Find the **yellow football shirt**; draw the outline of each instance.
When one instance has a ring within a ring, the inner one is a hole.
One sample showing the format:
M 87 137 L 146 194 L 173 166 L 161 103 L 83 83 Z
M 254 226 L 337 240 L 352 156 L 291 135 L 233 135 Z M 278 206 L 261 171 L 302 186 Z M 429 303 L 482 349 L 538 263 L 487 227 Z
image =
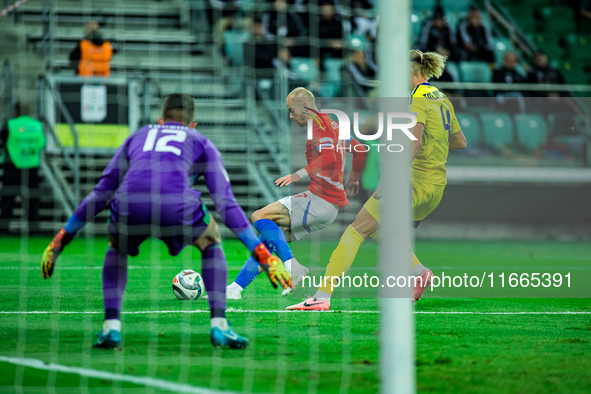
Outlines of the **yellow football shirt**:
M 411 111 L 416 114 L 417 122 L 424 124 L 424 129 L 422 145 L 418 154 L 412 163 L 413 177 L 416 180 L 437 185 L 443 185 L 447 183 L 445 166 L 449 150 L 449 139 L 451 134 L 457 133 L 460 129 L 453 106 L 447 97 L 435 87 L 427 83 L 423 83 L 414 88 L 409 96 Z

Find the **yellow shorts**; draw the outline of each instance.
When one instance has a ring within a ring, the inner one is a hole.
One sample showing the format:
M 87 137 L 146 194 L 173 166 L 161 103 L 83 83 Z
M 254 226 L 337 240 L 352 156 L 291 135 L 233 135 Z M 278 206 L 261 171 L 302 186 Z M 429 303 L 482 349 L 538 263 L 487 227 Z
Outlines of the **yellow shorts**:
M 417 182 L 413 180 L 412 186 L 412 203 L 414 212 L 413 217 L 413 221 L 420 221 L 427 217 L 438 205 L 441 201 L 445 185 L 436 185 Z M 379 201 L 372 196 L 368 200 L 364 205 L 364 207 L 379 223 L 380 221 L 379 215 L 380 211 L 379 206 Z

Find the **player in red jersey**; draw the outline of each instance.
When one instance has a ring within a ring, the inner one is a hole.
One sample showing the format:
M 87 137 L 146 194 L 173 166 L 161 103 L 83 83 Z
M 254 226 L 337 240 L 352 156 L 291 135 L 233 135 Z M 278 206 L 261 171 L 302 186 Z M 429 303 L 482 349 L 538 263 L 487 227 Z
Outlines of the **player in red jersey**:
M 302 278 L 308 273 L 308 269 L 297 262 L 288 244 L 309 234 L 327 227 L 335 220 L 339 209 L 348 205 L 347 195 L 355 195 L 359 188 L 359 178 L 365 163 L 365 150 L 357 148 L 358 142 L 353 139 L 349 141 L 339 140 L 338 123 L 332 120 L 329 115 L 320 113 L 316 107 L 314 95 L 304 87 L 298 87 L 287 96 L 286 103 L 292 121 L 300 127 L 306 127 L 309 120 L 313 122 L 312 138 L 306 142 L 306 153 L 307 166 L 295 172 L 277 179 L 275 183 L 281 188 L 310 177 L 310 184 L 306 192 L 286 197 L 254 212 L 251 217 L 254 226 L 261 235 L 260 239 L 283 260 L 286 268 L 291 272 L 292 288 L 284 291 L 283 296 L 287 294 L 300 283 Z M 257 262 L 250 258 L 244 265 L 235 281 L 227 287 L 227 299 L 241 299 L 241 293 L 246 286 L 250 284 L 259 273 Z M 346 151 L 353 153 L 352 170 L 347 181 L 343 184 Z

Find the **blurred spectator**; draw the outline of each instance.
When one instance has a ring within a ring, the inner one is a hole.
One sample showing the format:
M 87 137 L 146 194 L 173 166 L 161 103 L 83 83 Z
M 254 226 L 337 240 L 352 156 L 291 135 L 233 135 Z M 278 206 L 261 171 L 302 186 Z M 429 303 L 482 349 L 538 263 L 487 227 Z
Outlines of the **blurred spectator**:
M 373 1 L 363 0 L 353 0 L 351 3 L 352 14 L 350 20 L 350 26 L 348 25 L 348 21 L 345 21 L 345 29 L 346 33 L 350 33 L 357 36 L 363 36 L 372 41 L 376 41 L 378 25 L 377 20 L 373 14 Z
M 458 25 L 457 38 L 458 45 L 462 50 L 461 59 L 471 61 L 483 61 L 491 63 L 494 62 L 494 56 L 492 38 L 490 30 L 482 23 L 482 16 L 480 11 L 476 8 L 471 8 L 467 17 L 461 20 Z
M 8 232 L 9 220 L 15 218 L 13 213 L 15 204 L 16 195 L 21 195 L 21 202 L 25 218 L 28 222 L 29 231 L 33 233 L 38 232 L 39 218 L 39 189 L 40 179 L 38 173 L 38 168 L 40 164 L 40 155 L 46 144 L 46 140 L 41 122 L 29 116 L 29 109 L 25 104 L 17 103 L 14 108 L 15 118 L 5 122 L 0 131 L 0 162 L 3 168 L 2 183 L 2 196 L 0 204 L 0 232 Z
M 284 37 L 297 37 L 307 35 L 307 29 L 299 14 L 288 11 L 286 0 L 275 0 L 274 5 L 274 10 L 265 12 L 262 17 L 263 30 L 265 35 L 267 38 Z
M 435 10 L 432 20 L 425 22 L 419 35 L 418 47 L 424 52 L 436 52 L 448 57 L 448 59 L 453 60 L 454 58 L 454 50 L 456 47 L 456 42 L 451 29 L 445 19 L 443 8 L 439 6 Z
M 84 29 L 84 37 L 72 51 L 69 56 L 71 65 L 76 68 L 77 74 L 81 76 L 95 76 L 108 77 L 110 74 L 110 63 L 112 59 L 113 52 L 113 48 L 110 42 L 103 39 L 99 29 L 99 23 L 95 21 L 90 21 L 85 24 Z
M 517 61 L 517 57 L 515 53 L 510 51 L 505 51 L 503 58 L 503 65 L 499 68 L 495 69 L 493 73 L 493 83 L 524 83 L 525 79 L 516 69 Z
M 273 59 L 272 63 L 276 70 L 285 77 L 288 81 L 288 90 L 290 91 L 294 89 L 299 86 L 304 86 L 307 84 L 301 80 L 298 74 L 293 71 L 291 61 L 291 52 L 286 48 L 280 48 L 277 54 L 277 57 Z
M 549 65 L 547 55 L 540 51 L 536 51 L 534 58 L 534 63 L 529 73 L 528 73 L 526 81 L 529 83 L 542 84 L 564 84 L 565 82 L 563 75 L 559 70 L 554 68 Z M 550 92 L 546 95 L 554 97 L 560 96 L 560 94 L 555 92 Z
M 240 8 L 241 4 L 241 0 L 208 0 L 209 6 L 207 9 L 207 15 L 210 26 L 214 28 L 217 22 L 223 19 L 232 19 L 237 13 Z M 195 3 L 195 0 L 191 1 Z
M 351 8 L 355 10 L 370 10 L 375 8 L 375 1 L 373 0 L 350 0 Z
M 229 30 L 235 27 L 236 18 L 241 6 L 241 0 L 209 0 L 209 4 L 210 6 L 207 11 L 210 26 L 212 27 L 213 41 L 218 50 L 223 52 L 224 42 L 224 33 Z M 194 29 L 198 27 L 195 25 Z
M 276 40 L 267 38 L 264 34 L 264 30 L 261 19 L 254 21 L 252 28 L 252 36 L 250 41 L 246 44 L 245 51 L 245 64 L 255 68 L 257 72 L 271 69 L 274 67 L 273 63 L 273 59 L 277 57 L 277 44 Z
M 352 35 L 363 36 L 367 38 L 372 41 L 375 41 L 377 34 L 378 24 L 376 19 L 369 18 L 364 15 L 354 15 L 351 19 L 351 26 L 350 28 Z
M 376 86 L 372 84 L 372 81 L 376 79 L 377 75 L 377 68 L 367 62 L 367 56 L 365 52 L 361 50 L 354 50 L 351 54 L 349 62 L 344 67 L 344 81 L 350 81 L 355 85 L 361 88 L 361 92 L 365 95 Z
M 547 55 L 540 51 L 536 51 L 534 59 L 534 63 L 528 75 L 527 80 L 529 83 L 548 84 L 564 84 L 565 82 L 564 78 L 562 74 L 559 70 L 554 68 L 549 65 Z
M 343 24 L 341 18 L 335 14 L 335 8 L 333 3 L 329 1 L 323 1 L 320 8 L 320 16 L 318 36 L 321 40 L 321 61 L 328 57 L 338 58 L 342 58 L 342 54 Z
M 525 82 L 525 78 L 516 70 L 517 60 L 516 54 L 510 51 L 504 52 L 503 63 L 501 67 L 494 70 L 492 81 L 494 83 L 498 83 L 517 84 Z M 496 94 L 497 98 L 497 102 L 507 111 L 514 112 L 517 110 L 520 112 L 525 112 L 525 104 L 522 93 L 518 91 L 500 91 Z

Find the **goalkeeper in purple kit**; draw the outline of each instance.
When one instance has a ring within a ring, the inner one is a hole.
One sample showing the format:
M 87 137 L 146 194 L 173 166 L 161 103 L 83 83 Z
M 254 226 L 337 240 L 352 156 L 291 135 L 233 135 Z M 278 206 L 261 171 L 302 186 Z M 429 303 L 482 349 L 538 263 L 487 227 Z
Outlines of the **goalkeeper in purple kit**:
M 211 141 L 194 129 L 194 101 L 189 95 L 174 94 L 166 97 L 159 125 L 147 125 L 131 135 L 116 152 L 93 191 L 84 199 L 44 252 L 41 266 L 44 279 L 51 277 L 58 256 L 81 228 L 109 205 L 109 246 L 106 253 L 102 273 L 105 320 L 94 347 L 114 348 L 120 345 L 120 317 L 123 294 L 127 283 L 127 255 L 136 256 L 143 241 L 150 237 L 157 237 L 166 244 L 171 255 L 176 257 L 186 245 L 195 245 L 202 253 L 201 272 L 207 293 L 211 314 L 211 327 L 210 336 L 213 346 L 220 347 L 245 348 L 249 340 L 238 335 L 229 327 L 225 317 L 226 297 L 227 267 L 218 226 L 201 200 L 199 191 L 191 187 L 191 178 L 203 176 L 216 209 L 225 225 L 240 239 L 267 273 L 276 288 L 278 281 L 284 289 L 291 286 L 289 275 L 280 260 L 271 254 L 264 244 L 260 243 L 241 208 L 236 201 L 219 152 Z

